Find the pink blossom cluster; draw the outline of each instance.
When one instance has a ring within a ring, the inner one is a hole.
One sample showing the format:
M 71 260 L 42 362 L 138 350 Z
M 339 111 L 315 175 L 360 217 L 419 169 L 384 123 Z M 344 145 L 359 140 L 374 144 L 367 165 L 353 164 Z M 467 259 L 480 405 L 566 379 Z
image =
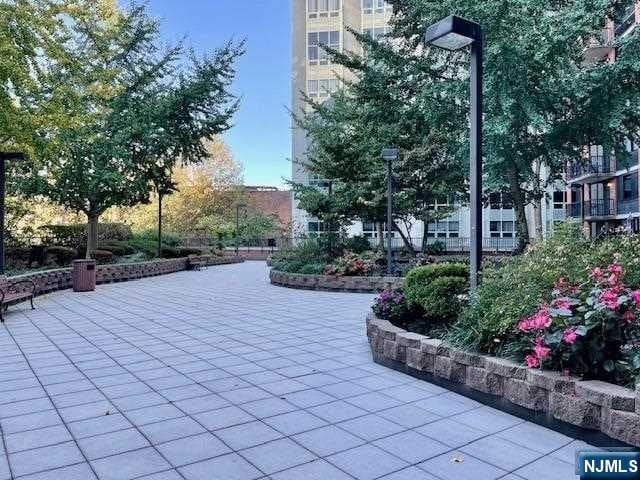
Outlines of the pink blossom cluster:
M 544 344 L 542 337 L 539 337 L 535 339 L 532 353 L 525 357 L 525 362 L 529 368 L 536 368 L 540 366 L 542 361 L 549 356 L 551 352 L 550 348 Z
M 552 318 L 549 311 L 549 307 L 547 305 L 543 305 L 537 312 L 532 315 L 521 320 L 520 321 L 517 326 L 518 330 L 523 332 L 527 332 L 535 330 L 542 330 L 548 328 L 552 322 Z

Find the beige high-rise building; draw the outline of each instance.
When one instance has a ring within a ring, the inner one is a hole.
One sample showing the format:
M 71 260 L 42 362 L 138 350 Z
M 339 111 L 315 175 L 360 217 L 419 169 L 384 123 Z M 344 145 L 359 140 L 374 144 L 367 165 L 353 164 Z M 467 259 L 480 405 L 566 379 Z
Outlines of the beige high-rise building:
M 385 32 L 393 9 L 383 0 L 292 0 L 292 109 L 297 115 L 306 108 L 301 92 L 319 100 L 327 99 L 331 93 L 340 88 L 340 79 L 349 74 L 341 67 L 331 63 L 325 51 L 320 45 L 325 44 L 342 51 L 351 51 L 359 49 L 359 44 L 346 27 L 377 37 Z M 304 167 L 308 142 L 304 131 L 292 124 L 292 178 L 294 182 L 320 186 L 326 183 L 323 179 L 313 178 Z M 304 233 L 322 230 L 323 226 L 315 219 L 299 208 L 294 200 L 293 207 L 293 221 L 299 233 Z

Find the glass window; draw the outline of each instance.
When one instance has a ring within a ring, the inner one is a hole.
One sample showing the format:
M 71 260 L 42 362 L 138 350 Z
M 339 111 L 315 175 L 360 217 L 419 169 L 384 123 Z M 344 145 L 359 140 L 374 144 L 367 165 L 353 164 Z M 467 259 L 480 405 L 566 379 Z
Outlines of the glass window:
M 374 0 L 362 0 L 362 5 L 363 13 L 366 14 L 371 14 L 373 11 Z
M 310 97 L 317 97 L 319 92 L 318 91 L 318 86 L 319 84 L 318 80 L 309 80 L 308 83 L 308 92 L 307 92 Z
M 318 61 L 319 48 L 318 45 L 318 32 L 308 33 L 308 60 L 310 65 L 317 65 Z
M 315 18 L 317 17 L 318 7 L 318 0 L 308 0 L 307 5 L 307 9 L 308 17 L 311 18 Z
M 553 208 L 556 209 L 563 209 L 565 208 L 566 198 L 566 192 L 564 191 L 554 191 L 553 194 Z

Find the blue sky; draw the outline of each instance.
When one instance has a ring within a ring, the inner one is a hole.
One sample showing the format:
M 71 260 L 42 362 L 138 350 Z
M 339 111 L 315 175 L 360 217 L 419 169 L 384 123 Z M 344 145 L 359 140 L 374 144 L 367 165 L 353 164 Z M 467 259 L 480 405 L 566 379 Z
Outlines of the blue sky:
M 163 38 L 173 44 L 186 35 L 188 44 L 198 52 L 205 52 L 213 49 L 232 38 L 247 40 L 247 54 L 239 61 L 237 78 L 233 92 L 243 97 L 241 107 L 235 118 L 235 127 L 224 136 L 234 155 L 244 166 L 246 184 L 283 186 L 282 177 L 291 178 L 290 151 L 290 118 L 286 109 L 290 103 L 290 0 L 147 0 L 151 12 L 160 19 Z

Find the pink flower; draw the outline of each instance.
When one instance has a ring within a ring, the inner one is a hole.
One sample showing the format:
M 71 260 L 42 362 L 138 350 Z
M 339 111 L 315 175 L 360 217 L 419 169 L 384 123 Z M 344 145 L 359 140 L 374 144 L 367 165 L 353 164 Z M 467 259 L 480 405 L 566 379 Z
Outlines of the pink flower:
M 618 277 L 622 276 L 624 271 L 622 267 L 618 264 L 617 263 L 613 263 L 608 266 L 607 269 L 612 275 L 616 275 Z
M 551 351 L 551 349 L 545 345 L 544 344 L 541 339 L 540 339 L 536 341 L 536 344 L 533 349 L 534 353 L 539 360 L 542 360 L 548 356 Z
M 630 295 L 635 304 L 637 308 L 640 308 L 640 290 L 636 290 L 632 292 L 631 293 Z
M 611 274 L 608 278 L 608 283 L 612 286 L 617 286 L 619 281 L 619 279 L 618 275 L 614 274 Z
M 531 368 L 536 368 L 540 366 L 540 361 L 536 355 L 530 354 L 525 357 L 525 361 L 528 367 Z
M 590 277 L 593 279 L 597 281 L 600 281 L 603 277 L 603 273 L 600 267 L 595 267 L 591 270 Z
M 563 310 L 570 310 L 572 305 L 572 303 L 570 299 L 566 297 L 560 297 L 562 298 L 555 299 L 553 302 L 553 306 L 558 309 Z
M 599 299 L 608 309 L 612 310 L 616 310 L 619 305 L 619 294 L 620 292 L 618 288 L 609 288 L 602 291 L 600 295 Z
M 563 334 L 563 341 L 568 344 L 572 344 L 577 340 L 578 336 L 576 332 L 576 328 L 570 327 L 565 330 Z
M 518 323 L 517 328 L 521 331 L 525 332 L 533 330 L 541 330 L 550 326 L 552 322 L 552 319 L 550 315 L 548 306 L 544 305 L 540 309 L 539 311 L 532 315 L 523 319 Z
M 635 319 L 635 317 L 632 311 L 630 310 L 628 310 L 624 312 L 621 317 L 622 320 L 628 323 L 633 323 Z

